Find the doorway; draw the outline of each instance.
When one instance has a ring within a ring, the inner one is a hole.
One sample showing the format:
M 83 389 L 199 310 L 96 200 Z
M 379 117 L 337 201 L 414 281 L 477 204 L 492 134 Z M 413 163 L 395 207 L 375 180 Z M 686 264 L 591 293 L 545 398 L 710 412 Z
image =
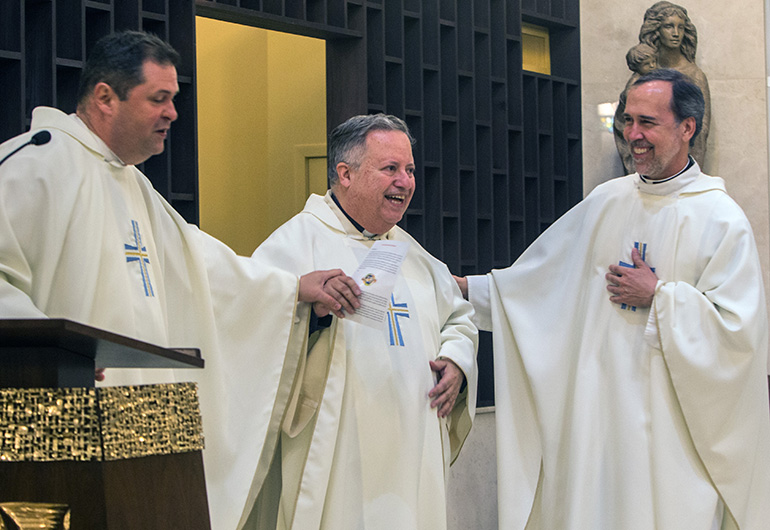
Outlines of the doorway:
M 299 211 L 310 193 L 325 194 L 326 118 L 326 45 L 325 40 L 279 32 L 197 16 L 196 22 L 197 80 L 200 224 L 202 229 L 229 245 L 239 254 L 248 255 L 277 227 Z

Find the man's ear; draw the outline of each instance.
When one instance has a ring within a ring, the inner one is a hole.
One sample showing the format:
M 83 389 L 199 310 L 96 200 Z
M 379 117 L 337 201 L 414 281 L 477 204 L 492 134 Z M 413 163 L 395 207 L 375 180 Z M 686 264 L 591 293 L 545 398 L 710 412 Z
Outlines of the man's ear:
M 118 102 L 118 97 L 110 85 L 104 82 L 99 82 L 94 87 L 92 94 L 92 100 L 97 109 L 104 114 L 110 115 L 113 113 L 114 105 Z
M 351 176 L 350 166 L 346 162 L 341 162 L 336 165 L 336 170 L 338 177 L 338 182 L 342 187 L 347 188 L 350 186 Z
M 682 128 L 683 140 L 688 143 L 695 133 L 696 129 L 696 121 L 693 116 L 686 118 L 681 122 Z

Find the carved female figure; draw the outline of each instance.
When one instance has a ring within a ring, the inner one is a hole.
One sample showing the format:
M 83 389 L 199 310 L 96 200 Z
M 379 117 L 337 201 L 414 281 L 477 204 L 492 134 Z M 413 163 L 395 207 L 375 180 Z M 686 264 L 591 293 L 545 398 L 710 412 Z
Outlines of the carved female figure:
M 657 68 L 674 68 L 689 76 L 703 92 L 706 105 L 702 130 L 689 152 L 699 163 L 703 164 L 710 125 L 710 93 L 707 78 L 694 61 L 697 47 L 697 31 L 690 19 L 685 8 L 667 1 L 661 1 L 656 3 L 645 12 L 644 19 L 639 34 L 639 42 L 657 50 Z M 623 124 L 622 116 L 625 103 L 625 95 L 629 86 L 639 77 L 635 72 L 629 80 L 621 96 L 615 118 L 616 145 L 627 171 L 633 171 L 633 161 L 625 141 L 622 136 Z

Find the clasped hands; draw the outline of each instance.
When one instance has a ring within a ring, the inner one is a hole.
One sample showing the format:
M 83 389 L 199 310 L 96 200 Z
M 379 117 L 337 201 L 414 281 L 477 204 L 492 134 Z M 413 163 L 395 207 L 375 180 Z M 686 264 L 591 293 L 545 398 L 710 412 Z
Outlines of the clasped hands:
M 313 304 L 313 310 L 318 317 L 323 317 L 331 313 L 340 318 L 344 318 L 346 312 L 351 315 L 360 305 L 358 298 L 361 293 L 360 289 L 352 278 L 348 276 L 340 269 L 315 271 L 301 276 L 299 280 L 299 301 Z
M 643 308 L 651 306 L 658 280 L 657 276 L 641 257 L 638 249 L 632 248 L 632 254 L 633 268 L 617 265 L 609 265 L 609 272 L 604 276 L 608 282 L 607 289 L 611 294 L 610 302 Z

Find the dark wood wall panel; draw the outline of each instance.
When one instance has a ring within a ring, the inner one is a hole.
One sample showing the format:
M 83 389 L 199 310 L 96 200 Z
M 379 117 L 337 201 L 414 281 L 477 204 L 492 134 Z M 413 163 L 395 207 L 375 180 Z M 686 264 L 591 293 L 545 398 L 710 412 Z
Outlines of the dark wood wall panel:
M 172 129 L 166 152 L 147 161 L 144 169 L 156 186 L 191 223 L 198 220 L 197 151 L 195 78 L 195 15 L 327 39 L 327 124 L 330 129 L 354 114 L 373 112 L 392 113 L 406 120 L 417 140 L 414 152 L 419 186 L 402 225 L 456 274 L 474 274 L 509 265 L 542 231 L 582 197 L 582 172 L 579 27 L 579 0 L 74 0 L 12 0 L 0 3 L 0 141 L 28 129 L 32 107 L 51 104 L 69 112 L 74 110 L 77 79 L 84 60 L 96 39 L 116 29 L 145 29 L 168 39 L 183 56 L 177 102 L 180 117 Z M 549 76 L 522 70 L 521 22 L 532 23 L 549 28 L 552 72 Z M 479 358 L 481 368 L 480 405 L 493 403 L 491 340 L 484 333 Z

